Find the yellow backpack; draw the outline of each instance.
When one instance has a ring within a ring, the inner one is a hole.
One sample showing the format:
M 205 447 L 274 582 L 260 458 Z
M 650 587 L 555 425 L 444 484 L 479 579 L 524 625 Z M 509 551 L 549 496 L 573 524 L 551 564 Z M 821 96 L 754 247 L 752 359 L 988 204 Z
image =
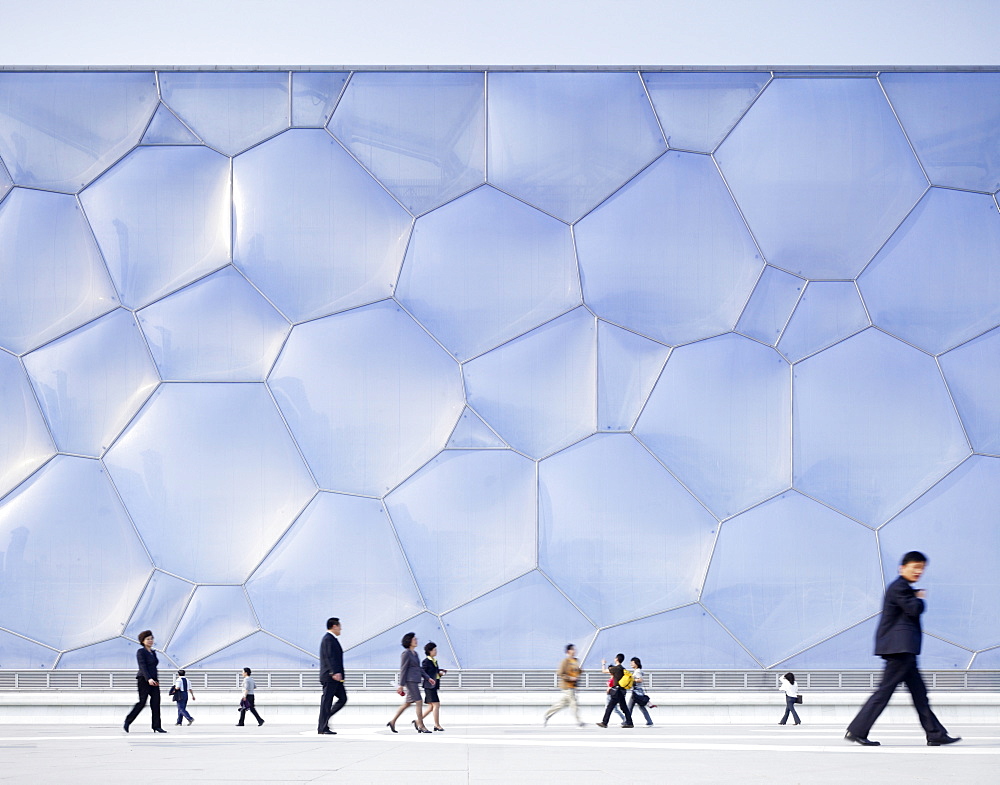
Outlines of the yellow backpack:
M 626 690 L 632 689 L 634 685 L 634 680 L 631 671 L 625 670 L 619 682 L 618 686 Z

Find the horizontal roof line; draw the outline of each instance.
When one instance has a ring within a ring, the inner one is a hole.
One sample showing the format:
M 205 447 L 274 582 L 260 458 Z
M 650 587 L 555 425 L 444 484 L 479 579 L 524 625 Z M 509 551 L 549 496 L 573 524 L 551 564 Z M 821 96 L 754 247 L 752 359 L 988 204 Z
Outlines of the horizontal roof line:
M 556 71 L 563 72 L 757 72 L 845 74 L 881 72 L 1000 72 L 999 65 L 859 65 L 843 66 L 749 65 L 741 66 L 681 65 L 409 65 L 369 65 L 362 65 L 176 65 L 135 65 L 131 66 L 111 65 L 44 65 L 0 65 L 0 72 L 134 72 L 163 71 L 186 72 L 285 72 L 290 71 L 311 72 L 372 71 L 401 72 L 465 72 L 469 71 L 534 72 Z

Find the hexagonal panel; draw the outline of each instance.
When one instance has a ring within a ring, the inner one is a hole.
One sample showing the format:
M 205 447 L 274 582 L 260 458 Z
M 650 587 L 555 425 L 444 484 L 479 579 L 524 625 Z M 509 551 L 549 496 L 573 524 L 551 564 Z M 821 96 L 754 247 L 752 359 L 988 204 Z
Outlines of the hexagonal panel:
M 806 283 L 800 278 L 770 266 L 766 266 L 736 326 L 737 331 L 771 346 L 775 345 L 780 337 L 800 298 Z
M 485 74 L 473 72 L 363 72 L 354 74 L 329 123 L 329 130 L 415 215 L 442 204 L 485 181 Z
M 872 618 L 855 625 L 776 664 L 784 672 L 788 670 L 819 670 L 876 669 L 884 666 L 884 661 L 873 654 L 875 636 L 880 616 L 880 612 Z
M 598 320 L 598 429 L 613 431 L 626 431 L 631 429 L 662 369 L 670 351 L 668 347 L 603 321 Z
M 468 359 L 521 334 L 581 303 L 580 283 L 569 229 L 563 224 L 489 187 L 484 187 L 417 220 L 397 288 L 397 298 L 460 360 Z
M 447 443 L 446 449 L 507 449 L 508 447 L 498 435 L 470 408 L 466 406 Z
M 981 652 L 977 653 L 971 667 L 978 670 L 995 670 L 1000 669 L 1000 645 Z
M 596 431 L 596 321 L 588 310 L 579 308 L 468 363 L 463 366 L 469 402 L 512 447 L 536 458 L 540 458 Z
M 320 492 L 247 582 L 247 590 L 263 628 L 310 652 L 317 651 L 327 617 L 340 616 L 343 626 L 342 646 L 346 649 L 424 610 L 418 591 L 385 511 L 378 500 Z M 330 554 L 331 543 L 350 543 L 350 557 L 332 560 Z
M 573 221 L 609 195 L 666 148 L 641 80 L 633 73 L 491 72 L 488 77 L 488 181 L 563 220 Z
M 71 649 L 120 634 L 151 570 L 149 559 L 101 464 L 95 460 L 58 456 L 0 503 L 0 541 L 4 549 L 4 580 L 0 586 L 0 626 L 58 649 Z
M 123 637 L 117 637 L 106 641 L 64 652 L 59 658 L 58 669 L 63 670 L 98 669 L 120 671 L 135 671 L 137 664 L 137 653 L 139 646 L 137 642 Z M 161 687 L 167 686 L 163 683 L 168 678 L 163 672 L 177 666 L 161 649 L 162 643 L 157 629 L 153 628 L 159 670 L 162 677 Z
M 901 555 L 911 550 L 919 550 L 928 556 L 929 564 L 919 586 L 928 589 L 927 609 L 922 618 L 923 628 L 971 649 L 983 648 L 1000 640 L 1000 623 L 991 599 L 1000 588 L 1000 580 L 995 573 L 996 556 L 1000 551 L 1000 532 L 997 528 L 995 512 L 1000 501 L 1000 458 L 973 456 L 887 524 L 879 531 L 886 581 L 894 580 Z
M 586 302 L 603 318 L 667 343 L 681 344 L 733 329 L 764 265 L 733 201 L 710 157 L 669 152 L 577 225 L 575 231 Z
M 558 662 L 567 643 L 573 642 L 580 651 L 586 651 L 596 631 L 593 625 L 537 571 L 533 571 L 442 617 L 456 654 L 464 668 L 517 669 L 531 668 L 542 662 Z
M 778 350 L 793 363 L 798 361 L 870 326 L 869 318 L 861 299 L 856 284 L 852 282 L 813 282 L 808 283 L 777 345 Z
M 195 582 L 242 583 L 310 498 L 316 488 L 263 384 L 199 384 L 163 384 L 105 457 L 105 462 L 157 566 Z
M 0 668 L 7 669 L 23 669 L 34 668 L 47 669 L 52 667 L 55 663 L 58 652 L 22 637 L 0 630 Z
M 906 215 L 928 184 L 875 79 L 857 78 L 775 78 L 715 153 L 717 160 L 768 262 L 808 278 L 853 278 Z
M 124 303 L 133 308 L 140 307 L 226 264 L 230 253 L 230 167 L 227 158 L 202 147 L 168 147 L 139 147 L 82 194 L 80 198 Z
M 393 302 L 389 301 L 295 327 L 269 379 L 269 385 L 322 488 L 379 496 L 407 477 L 443 448 L 465 404 L 458 365 Z
M 245 637 L 257 629 L 257 623 L 242 586 L 198 586 L 194 593 L 169 644 L 165 649 L 174 660 L 183 666 L 187 666 Z
M 314 669 L 318 671 L 318 658 L 285 643 L 263 631 L 258 631 L 219 651 L 194 663 L 195 667 L 205 669 L 231 669 L 237 673 L 248 666 L 255 670 L 299 670 Z
M 932 353 L 942 352 L 1000 324 L 1000 277 L 996 273 L 997 260 L 1000 256 L 1000 214 L 991 196 L 934 188 L 923 199 L 859 278 L 858 283 L 874 324 Z
M 385 503 L 428 608 L 436 612 L 447 611 L 536 567 L 536 520 L 535 463 L 508 450 L 446 451 L 436 457 L 385 498 Z
M 767 667 L 858 622 L 880 609 L 883 589 L 875 535 L 864 527 L 795 492 L 788 492 L 723 524 L 705 583 L 702 603 Z
M 879 78 L 891 103 L 933 184 L 991 192 L 1000 190 L 1000 162 L 997 157 L 996 130 L 1000 123 L 1000 73 L 882 73 Z
M 0 346 L 17 353 L 28 351 L 113 309 L 117 304 L 117 296 L 83 213 L 75 197 L 17 188 L 0 204 L 0 278 L 4 283 L 0 290 Z
M 34 396 L 26 374 L 17 358 L 0 350 L 0 498 L 28 476 L 53 455 L 56 450 Z
M 136 641 L 139 632 L 145 629 L 154 629 L 157 644 L 162 647 L 168 645 L 175 629 L 190 599 L 195 588 L 192 584 L 158 570 L 154 570 L 124 630 L 124 635 Z
M 13 185 L 13 182 L 2 160 L 0 160 L 0 201 L 2 201 L 4 197 L 11 189 Z
M 274 304 L 295 322 L 366 304 L 390 296 L 399 269 L 412 220 L 405 210 L 371 178 L 329 134 L 321 130 L 292 130 L 233 160 L 235 233 L 234 261 Z
M 23 357 L 24 362 L 53 435 L 60 451 L 98 457 L 109 446 L 156 387 L 160 381 L 140 331 L 131 312 L 124 309 L 117 310 Z
M 162 377 L 168 380 L 219 381 L 263 381 L 271 367 L 291 326 L 234 267 L 227 267 L 138 312 L 137 316 Z
M 769 80 L 771 74 L 758 72 L 656 73 L 642 73 L 642 76 L 670 148 L 702 152 L 712 152 L 747 109 Z
M 955 411 L 933 358 L 871 328 L 797 364 L 794 373 L 794 487 L 870 525 L 878 526 L 963 460 L 970 451 Z
M 350 72 L 293 72 L 291 76 L 292 86 L 292 110 L 291 126 L 296 127 L 325 127 L 341 95 Z
M 939 361 L 954 401 L 974 450 L 978 452 L 1000 455 L 1000 401 L 995 391 L 1000 387 L 1000 328 L 997 328 L 939 357 Z
M 629 434 L 598 434 L 539 463 L 539 567 L 600 627 L 696 601 L 715 537 L 718 522 Z M 643 569 L 642 564 L 656 565 L 655 569 Z
M 693 604 L 678 609 L 601 630 L 583 665 L 598 669 L 601 657 L 611 661 L 616 653 L 621 652 L 628 658 L 639 656 L 645 669 L 697 669 L 714 668 L 751 669 L 761 667 L 746 650 L 699 604 Z
M 288 73 L 190 72 L 167 72 L 159 73 L 160 92 L 164 103 L 210 146 L 227 155 L 234 155 L 288 127 L 289 117 Z
M 423 648 L 426 643 L 433 642 L 438 644 L 438 660 L 442 668 L 449 669 L 458 667 L 446 635 L 438 617 L 430 613 L 425 612 L 405 621 L 389 630 L 345 651 L 344 656 L 345 666 L 348 670 L 375 669 L 390 669 L 398 672 L 400 666 L 403 636 L 410 632 L 416 633 L 418 640 L 418 655 L 423 659 Z M 385 678 L 385 686 L 392 686 L 394 674 Z
M 973 658 L 973 651 L 953 644 L 932 635 L 924 634 L 919 659 L 919 663 L 922 668 L 931 669 L 947 670 L 967 669 Z
M 156 110 L 141 140 L 142 145 L 197 145 L 202 143 L 187 126 L 185 126 L 165 105 L 160 104 Z
M 791 469 L 791 395 L 788 364 L 776 351 L 741 336 L 729 334 L 674 350 L 633 431 L 719 518 L 727 517 L 790 486 Z
M 157 104 L 156 80 L 152 73 L 131 72 L 104 73 L 88 72 L 65 73 L 38 71 L 0 73 L 0 154 L 17 184 L 72 193 L 80 189 L 138 142 Z

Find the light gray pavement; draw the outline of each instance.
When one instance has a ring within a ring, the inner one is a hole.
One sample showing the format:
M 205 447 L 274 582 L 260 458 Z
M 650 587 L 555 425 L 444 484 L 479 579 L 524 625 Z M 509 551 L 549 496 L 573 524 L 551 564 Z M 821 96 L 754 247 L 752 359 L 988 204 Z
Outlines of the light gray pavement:
M 449 724 L 445 732 L 418 736 L 409 725 L 394 736 L 386 727 L 344 726 L 333 736 L 319 737 L 312 728 L 285 725 L 238 728 L 215 722 L 179 727 L 168 725 L 168 735 L 151 734 L 147 716 L 142 716 L 127 736 L 118 725 L 0 725 L 0 783 L 216 783 L 393 783 L 397 785 L 450 785 L 457 783 L 500 783 L 562 785 L 641 783 L 759 783 L 857 784 L 873 782 L 990 784 L 1000 782 L 1000 725 L 980 725 L 950 730 L 965 737 L 960 744 L 942 748 L 927 747 L 915 720 L 908 726 L 890 725 L 871 733 L 884 744 L 879 748 L 864 748 L 844 742 L 842 725 L 702 725 L 623 728 L 574 727 L 560 714 L 549 727 L 517 725 Z

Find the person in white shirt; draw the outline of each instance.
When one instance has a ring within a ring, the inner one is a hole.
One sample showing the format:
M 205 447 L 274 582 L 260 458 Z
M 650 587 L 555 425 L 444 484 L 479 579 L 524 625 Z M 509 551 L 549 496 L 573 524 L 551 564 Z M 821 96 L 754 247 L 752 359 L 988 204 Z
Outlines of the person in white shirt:
M 242 669 L 243 685 L 243 691 L 239 714 L 239 720 L 236 726 L 243 726 L 245 717 L 247 711 L 251 712 L 258 721 L 258 726 L 262 726 L 264 721 L 255 709 L 255 681 L 251 675 L 251 668 L 247 667 Z
M 781 678 L 778 689 L 785 693 L 786 710 L 778 725 L 785 725 L 790 713 L 792 717 L 795 725 L 800 725 L 801 721 L 795 710 L 796 700 L 799 694 L 795 684 L 795 677 L 793 673 L 788 672 Z
M 190 688 L 189 681 L 186 677 L 186 670 L 180 669 L 177 673 L 172 692 L 177 704 L 177 718 L 176 725 L 181 725 L 183 719 L 187 719 L 190 726 L 193 722 L 193 718 L 187 710 L 188 699 L 195 700 L 194 692 Z
M 633 657 L 631 661 L 633 681 L 633 686 L 631 690 L 628 705 L 630 711 L 634 712 L 636 705 L 646 720 L 646 726 L 653 726 L 652 720 L 646 708 L 655 708 L 655 705 L 650 705 L 648 697 L 645 693 L 643 685 L 643 676 L 641 660 L 637 657 Z

